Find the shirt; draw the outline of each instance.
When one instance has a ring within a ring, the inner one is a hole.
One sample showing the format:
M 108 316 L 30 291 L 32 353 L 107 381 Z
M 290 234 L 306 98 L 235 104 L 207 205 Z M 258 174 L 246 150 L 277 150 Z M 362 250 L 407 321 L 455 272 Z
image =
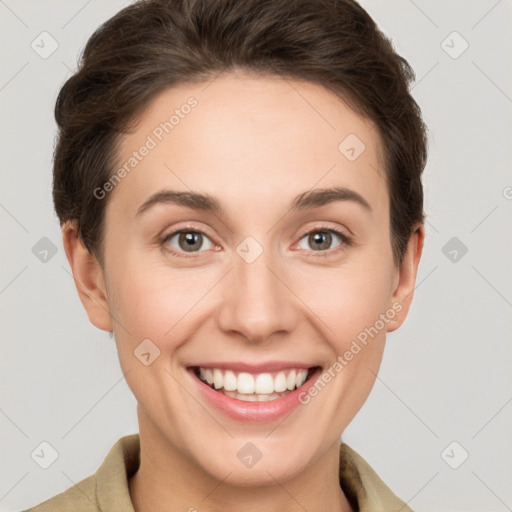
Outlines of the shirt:
M 129 480 L 136 472 L 140 464 L 140 441 L 139 434 L 132 434 L 119 439 L 111 449 L 96 473 L 82 480 L 62 493 L 55 496 L 23 512 L 135 512 L 129 492 Z M 363 458 L 343 441 L 340 445 L 339 479 L 341 487 L 355 511 L 360 512 L 413 512 L 410 508 L 392 492 Z

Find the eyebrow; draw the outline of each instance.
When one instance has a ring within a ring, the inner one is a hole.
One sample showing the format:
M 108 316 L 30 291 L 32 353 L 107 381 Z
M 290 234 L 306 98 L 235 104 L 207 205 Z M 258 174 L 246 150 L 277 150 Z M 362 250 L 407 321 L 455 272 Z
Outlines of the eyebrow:
M 223 210 L 219 201 L 211 195 L 194 192 L 182 192 L 170 190 L 163 190 L 152 195 L 137 209 L 136 216 L 140 216 L 155 206 L 161 204 L 174 204 L 196 210 L 214 213 L 221 213 Z M 335 188 L 314 189 L 303 193 L 294 198 L 289 207 L 291 213 L 311 209 L 318 208 L 336 201 L 350 201 L 360 205 L 369 212 L 373 210 L 367 200 L 358 193 L 353 190 L 343 187 L 333 187 Z

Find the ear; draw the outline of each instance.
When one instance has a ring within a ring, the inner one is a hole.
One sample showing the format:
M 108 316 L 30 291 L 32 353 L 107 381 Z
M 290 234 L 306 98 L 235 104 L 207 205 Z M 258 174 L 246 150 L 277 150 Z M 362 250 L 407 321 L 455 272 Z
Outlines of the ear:
M 387 323 L 387 332 L 391 332 L 397 329 L 402 325 L 406 318 L 413 298 L 417 272 L 423 248 L 425 234 L 424 223 L 418 223 L 413 228 L 413 232 L 409 240 L 406 252 L 401 265 L 397 272 L 397 277 L 395 281 L 395 288 L 391 300 L 391 308 L 397 313 L 395 317 Z
M 101 329 L 107 331 L 112 331 L 112 326 L 106 291 L 104 276 L 103 271 L 97 259 L 86 248 L 78 236 L 78 232 L 76 222 L 68 221 L 62 226 L 62 236 L 65 252 L 71 268 L 75 284 L 81 301 L 92 324 Z

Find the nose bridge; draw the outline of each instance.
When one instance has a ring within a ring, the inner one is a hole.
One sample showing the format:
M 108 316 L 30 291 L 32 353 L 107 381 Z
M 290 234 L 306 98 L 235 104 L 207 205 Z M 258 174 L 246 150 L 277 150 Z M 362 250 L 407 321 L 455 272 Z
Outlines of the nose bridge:
M 277 257 L 270 248 L 263 248 L 253 237 L 248 237 L 237 247 L 233 262 L 233 268 L 225 285 L 221 310 L 219 317 L 220 327 L 226 331 L 237 331 L 247 338 L 254 342 L 262 342 L 276 332 L 292 330 L 295 322 L 296 312 L 292 302 L 291 293 L 282 281 L 286 281 L 285 276 L 279 276 L 281 266 L 277 260 Z

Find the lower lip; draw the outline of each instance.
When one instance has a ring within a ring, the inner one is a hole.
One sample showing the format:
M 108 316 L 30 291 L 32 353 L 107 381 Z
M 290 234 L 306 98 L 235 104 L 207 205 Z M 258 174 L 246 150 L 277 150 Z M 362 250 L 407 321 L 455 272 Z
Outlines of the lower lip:
M 231 418 L 238 421 L 256 423 L 263 423 L 275 421 L 290 413 L 294 409 L 303 404 L 299 401 L 299 395 L 303 396 L 314 383 L 321 374 L 321 368 L 318 368 L 302 386 L 280 398 L 262 402 L 252 402 L 239 400 L 235 399 L 216 391 L 199 379 L 195 374 L 193 369 L 189 368 L 188 372 L 206 399 L 212 406 Z

